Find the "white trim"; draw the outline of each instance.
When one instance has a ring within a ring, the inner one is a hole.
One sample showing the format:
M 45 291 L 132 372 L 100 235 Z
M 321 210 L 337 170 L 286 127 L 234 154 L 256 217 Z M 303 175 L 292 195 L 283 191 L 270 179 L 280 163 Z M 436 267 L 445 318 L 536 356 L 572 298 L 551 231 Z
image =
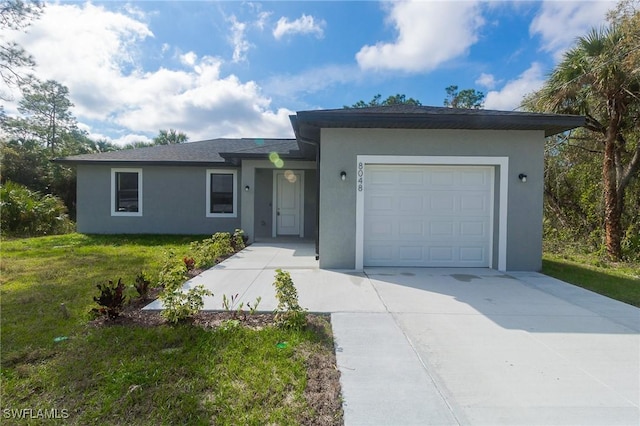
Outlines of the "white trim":
M 509 157 L 448 156 L 401 156 L 379 155 L 358 155 L 356 165 L 358 176 L 356 180 L 356 247 L 355 270 L 363 270 L 364 238 L 364 192 L 366 188 L 366 181 L 365 166 L 372 164 L 407 165 L 491 165 L 500 167 L 499 172 L 500 183 L 498 243 L 498 271 L 506 271 L 507 247 L 507 216 L 508 194 L 508 173 Z M 490 264 L 493 265 L 493 209 L 492 212 L 491 225 Z M 492 210 L 493 208 L 493 189 L 492 191 Z M 496 185 L 494 179 L 492 188 Z M 363 185 L 360 191 L 358 185 Z
M 237 170 L 233 169 L 226 169 L 221 168 L 217 169 L 206 169 L 206 201 L 205 212 L 207 218 L 236 218 L 238 211 L 238 195 L 237 174 Z M 213 213 L 210 211 L 211 205 L 211 174 L 232 174 L 233 178 L 233 213 Z
M 277 238 L 277 177 L 279 173 L 284 176 L 285 172 L 281 168 L 273 171 L 272 198 L 272 238 Z M 304 170 L 292 170 L 293 173 L 299 176 L 300 182 L 300 195 L 299 218 L 299 234 L 300 238 L 304 238 L 304 231 L 305 227 L 304 216 L 304 193 L 305 189 L 304 180 Z
M 143 214 L 143 182 L 142 175 L 143 171 L 142 168 L 111 168 L 111 188 L 110 195 L 111 193 L 110 212 L 111 216 L 134 217 L 141 217 Z M 138 212 L 124 212 L 116 211 L 116 188 L 117 184 L 116 181 L 116 173 L 138 173 Z

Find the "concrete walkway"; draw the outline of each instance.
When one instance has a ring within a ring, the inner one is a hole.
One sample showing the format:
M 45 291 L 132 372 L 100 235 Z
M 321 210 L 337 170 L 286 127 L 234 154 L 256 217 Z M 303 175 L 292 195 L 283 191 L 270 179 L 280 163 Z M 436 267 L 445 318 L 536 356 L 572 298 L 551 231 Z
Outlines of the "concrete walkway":
M 298 290 L 300 303 L 311 311 L 331 313 L 344 402 L 345 425 L 640 425 L 640 309 L 610 299 L 537 273 L 501 273 L 487 269 L 366 268 L 364 273 L 318 270 L 312 244 L 272 243 L 253 245 L 190 281 L 187 286 L 202 284 L 214 292 L 214 297 L 205 299 L 205 309 L 220 310 L 223 295 L 238 295 L 241 301 L 253 302 L 258 296 L 262 296 L 259 311 L 272 311 L 277 304 L 272 284 L 277 267 L 289 271 Z M 148 309 L 161 308 L 157 301 Z

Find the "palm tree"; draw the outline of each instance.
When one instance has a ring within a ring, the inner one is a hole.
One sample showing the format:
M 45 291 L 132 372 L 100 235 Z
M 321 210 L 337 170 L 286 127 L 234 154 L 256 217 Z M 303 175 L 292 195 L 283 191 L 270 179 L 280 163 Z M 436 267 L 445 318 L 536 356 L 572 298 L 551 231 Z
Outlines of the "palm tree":
M 179 144 L 187 142 L 189 138 L 185 133 L 171 129 L 167 130 L 160 130 L 158 136 L 153 139 L 154 145 L 162 145 Z
M 640 80 L 637 72 L 638 64 L 630 63 L 629 59 L 632 52 L 622 39 L 630 36 L 613 25 L 607 29 L 594 29 L 587 35 L 578 39 L 575 46 L 565 54 L 563 59 L 555 68 L 542 88 L 528 100 L 528 106 L 540 111 L 586 115 L 586 128 L 592 132 L 603 147 L 603 161 L 602 166 L 604 205 L 605 242 L 608 255 L 612 260 L 619 260 L 622 254 L 621 249 L 622 232 L 621 219 L 624 203 L 624 192 L 632 178 L 636 176 L 640 167 L 640 144 L 638 140 L 638 123 L 640 107 Z

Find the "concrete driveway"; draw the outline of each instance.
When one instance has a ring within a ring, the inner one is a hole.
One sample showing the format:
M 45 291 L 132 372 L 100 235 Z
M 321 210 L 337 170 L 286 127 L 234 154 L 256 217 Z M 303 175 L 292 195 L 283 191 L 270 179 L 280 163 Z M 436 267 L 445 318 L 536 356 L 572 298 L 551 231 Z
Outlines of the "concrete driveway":
M 345 401 L 345 418 L 349 424 L 580 425 L 640 425 L 640 310 L 537 273 L 502 273 L 484 269 L 465 270 L 390 268 L 369 268 L 364 271 L 386 308 L 387 313 L 333 314 L 332 318 L 338 346 L 338 362 L 341 368 Z
M 215 296 L 206 300 L 205 309 L 221 309 L 222 294 L 240 294 L 240 300 L 252 302 L 261 295 L 260 310 L 271 311 L 277 305 L 272 285 L 275 268 L 289 270 L 297 287 L 301 305 L 314 312 L 330 312 L 335 339 L 337 361 L 341 376 L 346 425 L 640 425 L 640 309 L 610 299 L 537 273 L 501 273 L 487 269 L 366 268 L 364 273 L 319 270 L 313 255 L 313 247 L 308 244 L 272 244 L 255 244 L 192 280 L 187 286 L 203 284 L 214 292 Z

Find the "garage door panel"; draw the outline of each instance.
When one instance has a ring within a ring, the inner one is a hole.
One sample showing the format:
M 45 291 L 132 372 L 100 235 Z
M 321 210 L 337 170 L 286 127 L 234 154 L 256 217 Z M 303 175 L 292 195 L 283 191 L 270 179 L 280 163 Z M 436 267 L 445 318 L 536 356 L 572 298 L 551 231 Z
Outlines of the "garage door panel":
M 393 170 L 379 170 L 374 170 L 369 174 L 367 174 L 367 180 L 369 184 L 374 185 L 378 185 L 386 187 L 394 186 L 398 184 L 397 174 L 393 172 Z
M 476 214 L 480 213 L 489 214 L 489 209 L 488 202 L 485 191 L 481 193 L 470 193 L 460 194 L 459 199 L 460 203 L 460 207 L 459 211 L 463 214 Z
M 398 249 L 398 258 L 402 261 L 419 261 L 419 262 L 423 261 L 423 246 L 400 246 Z
M 429 196 L 430 205 L 430 209 L 437 212 L 441 212 L 445 211 L 450 212 L 454 212 L 456 203 L 455 202 L 455 198 L 453 194 L 441 193 L 436 193 Z
M 391 195 L 387 196 L 381 195 L 379 196 L 375 196 L 370 198 L 368 203 L 366 207 L 373 213 L 377 211 L 383 211 L 392 212 L 394 207 L 394 200 Z
M 460 222 L 460 236 L 464 238 L 468 238 L 479 237 L 485 239 L 488 235 L 488 231 L 485 222 L 479 222 L 481 221 L 474 222 L 470 221 L 468 222 Z
M 400 185 L 407 186 L 420 186 L 424 185 L 425 181 L 425 174 L 421 171 L 406 171 L 400 173 L 398 177 Z
M 393 223 L 387 220 L 372 220 L 365 228 L 372 238 L 373 239 L 389 239 L 393 237 Z
M 423 221 L 417 221 L 403 221 L 398 224 L 398 233 L 400 237 L 412 240 L 420 240 L 420 241 L 424 239 L 424 225 Z
M 454 258 L 453 254 L 454 252 L 452 247 L 443 246 L 437 247 L 439 246 L 428 247 L 429 258 L 427 259 L 434 262 L 452 262 Z
M 484 253 L 484 247 L 459 247 L 459 259 L 463 262 L 481 262 L 485 260 Z
M 398 208 L 401 213 L 418 214 L 423 214 L 423 201 L 422 197 L 410 196 L 399 196 L 398 199 L 399 203 Z
M 375 263 L 385 263 L 393 261 L 393 251 L 391 247 L 387 245 L 372 245 L 367 248 L 365 255 Z
M 482 171 L 461 171 L 459 177 L 460 175 L 460 183 L 459 181 L 461 187 L 482 188 L 486 186 L 488 177 L 487 174 Z
M 431 171 L 431 186 L 435 188 L 440 187 L 451 187 L 455 185 L 455 173 L 452 171 Z
M 454 237 L 455 224 L 451 221 L 431 221 L 429 224 L 430 233 L 428 234 L 433 237 Z
M 364 262 L 365 266 L 450 266 L 489 267 L 490 254 L 493 175 L 491 166 L 408 166 L 372 165 L 365 167 Z

